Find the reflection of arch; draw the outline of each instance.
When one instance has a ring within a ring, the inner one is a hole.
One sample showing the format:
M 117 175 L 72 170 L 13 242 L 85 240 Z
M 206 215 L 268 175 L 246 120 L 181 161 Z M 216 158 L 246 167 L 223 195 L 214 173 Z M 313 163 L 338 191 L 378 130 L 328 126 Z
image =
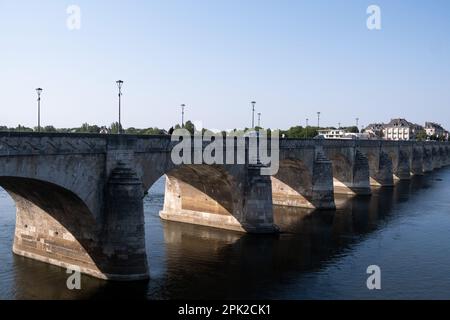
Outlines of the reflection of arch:
M 108 271 L 100 257 L 95 254 L 98 249 L 98 238 L 96 234 L 96 222 L 93 215 L 84 202 L 73 192 L 55 184 L 40 180 L 20 177 L 0 177 L 0 184 L 11 196 L 15 202 L 17 210 L 16 227 L 13 250 L 17 254 L 60 266 L 65 267 L 72 265 L 79 266 L 82 272 L 103 278 Z
M 279 171 L 276 175 L 272 177 L 272 186 L 273 204 L 298 207 L 306 207 L 315 208 L 316 206 L 313 196 L 313 183 L 312 170 L 307 167 L 301 160 L 295 159 L 286 159 L 280 161 Z

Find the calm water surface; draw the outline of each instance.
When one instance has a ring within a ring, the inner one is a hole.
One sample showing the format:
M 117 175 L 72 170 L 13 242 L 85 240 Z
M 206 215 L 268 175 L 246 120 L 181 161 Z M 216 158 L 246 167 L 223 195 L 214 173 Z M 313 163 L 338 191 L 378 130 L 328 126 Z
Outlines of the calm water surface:
M 370 197 L 337 199 L 339 210 L 326 212 L 297 209 L 275 208 L 275 218 L 283 233 L 275 236 L 255 236 L 176 223 L 160 221 L 158 214 L 163 205 L 164 193 L 164 178 L 158 181 L 145 199 L 146 240 L 151 281 L 136 283 L 110 283 L 83 276 L 81 291 L 69 291 L 65 285 L 67 277 L 65 270 L 14 255 L 11 251 L 15 224 L 15 206 L 8 194 L 0 188 L 0 299 L 83 299 L 96 298 L 179 299 L 261 298 L 274 299 L 357 299 L 400 298 L 450 299 L 450 169 L 442 169 L 423 177 L 418 177 L 409 182 L 400 182 L 395 188 L 379 189 Z M 382 291 L 370 291 L 366 288 L 367 266 L 380 265 L 382 272 Z

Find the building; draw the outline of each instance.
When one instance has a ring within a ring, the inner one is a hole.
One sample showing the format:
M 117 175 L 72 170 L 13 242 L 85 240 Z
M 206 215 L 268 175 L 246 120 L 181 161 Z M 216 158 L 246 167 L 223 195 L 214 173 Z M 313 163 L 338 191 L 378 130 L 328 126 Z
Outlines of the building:
M 385 125 L 382 123 L 375 123 L 368 125 L 364 130 L 365 133 L 370 134 L 368 135 L 375 139 L 378 138 L 382 138 L 383 134 L 383 129 Z
M 110 132 L 106 126 L 102 126 L 99 133 L 102 134 L 109 134 Z
M 446 138 L 447 134 L 445 129 L 439 124 L 432 122 L 426 122 L 425 124 L 425 128 L 424 128 L 428 137 L 445 138 Z
M 343 139 L 346 133 L 346 131 L 342 129 L 321 129 L 323 130 L 318 130 L 318 135 L 326 139 Z
M 342 129 L 326 129 L 322 130 L 317 131 L 319 132 L 318 136 L 319 138 L 330 139 L 371 139 L 372 137 L 367 133 L 354 133 L 348 132 Z
M 422 126 L 409 122 L 407 120 L 400 118 L 396 119 L 392 119 L 388 124 L 384 125 L 383 132 L 383 138 L 386 140 L 415 140 L 417 135 L 423 128 Z

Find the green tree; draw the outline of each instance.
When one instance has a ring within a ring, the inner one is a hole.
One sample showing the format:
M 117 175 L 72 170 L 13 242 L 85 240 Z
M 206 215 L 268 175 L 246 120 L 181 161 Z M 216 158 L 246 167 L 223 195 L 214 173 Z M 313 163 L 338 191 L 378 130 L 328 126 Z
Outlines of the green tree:
M 194 134 L 195 130 L 195 127 L 193 123 L 189 120 L 185 123 L 185 124 L 184 128 L 190 132 L 192 134 Z
M 42 129 L 43 132 L 57 132 L 56 128 L 54 126 L 48 125 L 50 126 L 46 126 L 43 128 Z
M 317 136 L 318 132 L 317 128 L 308 126 L 309 127 L 305 128 L 301 126 L 297 126 L 293 127 L 289 128 L 291 129 L 279 131 L 282 136 L 284 134 L 286 138 L 294 138 L 298 139 L 307 138 L 312 138 L 316 136 Z
M 345 128 L 346 131 L 352 133 L 359 133 L 359 131 L 358 127 L 354 126 L 349 127 Z
M 425 130 L 421 130 L 417 132 L 416 136 L 416 140 L 421 141 L 426 141 L 428 137 L 426 132 Z
M 119 123 L 117 122 L 113 122 L 110 126 L 110 132 L 111 134 L 115 134 L 119 133 Z M 120 132 L 124 131 L 123 130 L 122 126 L 120 126 Z

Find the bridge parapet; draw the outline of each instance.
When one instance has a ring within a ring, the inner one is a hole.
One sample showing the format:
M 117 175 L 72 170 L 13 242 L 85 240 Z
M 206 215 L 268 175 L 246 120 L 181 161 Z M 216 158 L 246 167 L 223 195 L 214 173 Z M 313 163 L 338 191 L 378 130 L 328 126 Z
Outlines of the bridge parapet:
M 94 136 L 90 137 L 85 135 L 58 134 L 40 135 L 36 134 L 12 133 L 0 134 L 0 156 L 7 156 L 24 155 L 28 156 L 35 155 L 52 155 L 75 154 L 82 154 L 105 153 L 107 146 L 107 141 L 104 137 Z

